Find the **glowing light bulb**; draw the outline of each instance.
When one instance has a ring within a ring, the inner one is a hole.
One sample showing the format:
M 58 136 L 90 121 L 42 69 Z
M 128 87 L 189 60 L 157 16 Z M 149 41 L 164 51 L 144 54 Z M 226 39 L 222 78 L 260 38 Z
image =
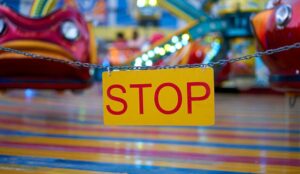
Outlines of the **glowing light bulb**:
M 177 50 L 178 48 L 178 50 L 181 49 L 183 47 L 181 43 L 177 43 L 175 46 Z
M 157 0 L 149 0 L 149 5 L 152 6 L 156 6 L 157 4 Z
M 170 51 L 170 46 L 171 48 L 170 44 L 166 44 L 164 47 L 164 48 L 166 51 Z
M 153 64 L 154 63 L 150 60 L 149 60 L 147 61 L 146 62 L 146 66 L 152 66 Z
M 141 58 L 137 58 L 135 61 L 135 66 L 141 66 L 142 64 L 142 59 Z
M 145 61 L 148 60 L 148 56 L 145 54 L 143 54 L 142 59 L 143 60 Z
M 188 41 L 190 38 L 189 34 L 183 34 L 182 37 L 182 39 Z
M 177 36 L 173 36 L 172 38 L 172 42 L 175 43 L 179 42 L 179 38 Z
M 171 46 L 169 51 L 172 53 L 176 52 L 176 50 L 175 46 Z
M 154 51 L 150 50 L 148 53 L 149 58 L 153 58 L 155 55 Z
M 146 0 L 137 0 L 137 6 L 140 8 L 144 7 L 146 4 Z
M 188 40 L 182 40 L 181 42 L 183 46 L 189 45 L 188 44 Z
M 157 46 L 154 50 L 155 53 L 158 54 L 160 53 L 160 48 L 158 47 Z
M 160 50 L 160 53 L 158 53 L 162 56 L 163 56 L 167 53 L 166 52 L 162 47 Z

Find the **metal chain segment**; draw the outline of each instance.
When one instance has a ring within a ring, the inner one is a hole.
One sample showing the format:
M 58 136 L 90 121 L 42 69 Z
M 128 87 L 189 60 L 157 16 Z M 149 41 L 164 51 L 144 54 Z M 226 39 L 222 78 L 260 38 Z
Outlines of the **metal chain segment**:
M 260 57 L 266 55 L 270 55 L 286 51 L 293 49 L 299 49 L 300 47 L 300 42 L 296 42 L 296 43 L 290 45 L 286 45 L 278 48 L 266 50 L 266 51 L 257 52 L 253 54 L 231 59 L 223 59 L 205 64 L 195 64 L 177 65 L 155 66 L 110 66 L 110 67 L 94 64 L 88 63 L 84 63 L 77 61 L 73 61 L 61 59 L 57 59 L 52 57 L 49 57 L 31 53 L 18 50 L 0 46 L 0 51 L 3 51 L 17 54 L 42 60 L 55 62 L 64 63 L 74 66 L 86 68 L 99 69 L 110 71 L 117 70 L 143 70 L 164 69 L 186 68 L 200 68 L 213 67 L 217 65 L 223 65 L 228 63 L 232 63 L 251 59 L 255 57 Z

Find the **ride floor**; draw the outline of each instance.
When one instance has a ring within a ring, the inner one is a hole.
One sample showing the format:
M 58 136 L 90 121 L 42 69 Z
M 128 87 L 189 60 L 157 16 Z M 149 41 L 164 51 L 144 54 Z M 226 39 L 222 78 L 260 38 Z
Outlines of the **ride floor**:
M 276 95 L 216 94 L 216 125 L 212 127 L 108 127 L 102 125 L 102 103 L 100 85 L 96 85 L 82 95 L 75 96 L 68 92 L 64 94 L 57 94 L 51 91 L 38 92 L 29 90 L 23 91 L 11 91 L 0 96 L 0 174 L 9 174 L 85 174 L 108 173 L 157 173 L 161 174 L 194 173 L 290 173 L 295 174 L 300 173 L 300 111 L 295 108 L 293 112 L 288 112 L 284 96 Z

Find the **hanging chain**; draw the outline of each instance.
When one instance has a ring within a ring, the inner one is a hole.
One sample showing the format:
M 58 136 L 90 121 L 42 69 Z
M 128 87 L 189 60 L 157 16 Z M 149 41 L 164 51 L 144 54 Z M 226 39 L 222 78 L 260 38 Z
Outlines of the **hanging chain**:
M 90 68 L 95 69 L 99 69 L 111 71 L 116 70 L 140 70 L 161 69 L 165 69 L 186 68 L 200 68 L 213 67 L 219 65 L 223 65 L 228 63 L 232 63 L 240 61 L 247 60 L 251 59 L 255 57 L 260 57 L 266 55 L 270 55 L 286 51 L 293 49 L 299 49 L 300 47 L 300 42 L 296 42 L 296 43 L 289 45 L 283 46 L 278 48 L 266 50 L 266 51 L 257 52 L 253 54 L 247 55 L 241 57 L 230 59 L 223 59 L 205 64 L 195 64 L 177 65 L 155 66 L 111 66 L 109 67 L 95 64 L 87 63 L 83 63 L 79 61 L 75 61 L 65 60 L 40 55 L 22 51 L 10 48 L 0 46 L 0 50 L 3 51 L 17 54 L 22 55 L 36 59 L 55 62 L 63 63 L 79 67 Z

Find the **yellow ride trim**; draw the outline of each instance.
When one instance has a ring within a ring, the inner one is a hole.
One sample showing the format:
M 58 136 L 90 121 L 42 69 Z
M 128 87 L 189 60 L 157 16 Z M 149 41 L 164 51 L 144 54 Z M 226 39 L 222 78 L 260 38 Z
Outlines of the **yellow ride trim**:
M 41 56 L 53 57 L 57 59 L 64 60 L 74 60 L 72 54 L 68 52 L 63 48 L 57 45 L 48 42 L 32 40 L 20 40 L 16 41 L 13 41 L 7 42 L 1 45 L 4 47 L 15 49 L 36 54 L 43 55 Z M 28 58 L 27 56 L 19 55 L 11 53 L 1 52 L 0 53 L 0 59 L 19 58 Z
M 90 49 L 89 47 L 90 57 L 90 62 L 94 64 L 97 64 L 98 63 L 97 52 L 97 46 L 95 33 L 93 25 L 90 23 L 88 23 L 89 36 L 91 37 L 89 37 L 90 45 L 89 43 Z

